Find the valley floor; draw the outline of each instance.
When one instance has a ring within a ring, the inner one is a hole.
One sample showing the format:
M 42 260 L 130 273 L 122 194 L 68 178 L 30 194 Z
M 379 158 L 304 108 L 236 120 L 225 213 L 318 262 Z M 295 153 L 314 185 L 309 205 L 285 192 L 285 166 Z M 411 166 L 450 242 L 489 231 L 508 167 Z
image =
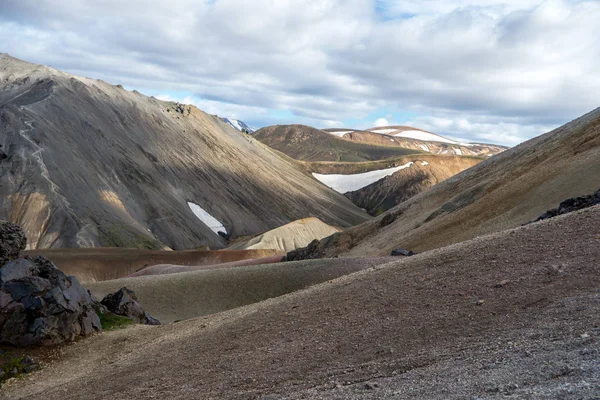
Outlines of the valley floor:
M 600 228 L 600 206 L 476 239 L 371 268 L 294 293 L 225 312 L 158 327 L 141 326 L 102 334 L 65 347 L 59 359 L 39 372 L 3 388 L 0 397 L 13 399 L 150 398 L 188 399 L 192 398 L 247 399 L 363 399 L 408 398 L 423 399 L 564 398 L 591 399 L 600 397 Z

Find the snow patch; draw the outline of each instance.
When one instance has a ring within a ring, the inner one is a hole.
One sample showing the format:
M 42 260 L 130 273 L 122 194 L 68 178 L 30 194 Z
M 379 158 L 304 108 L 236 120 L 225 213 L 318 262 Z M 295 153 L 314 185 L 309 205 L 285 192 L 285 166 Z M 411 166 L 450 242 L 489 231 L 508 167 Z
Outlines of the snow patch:
M 222 118 L 223 121 L 235 129 L 239 131 L 244 131 L 244 130 L 250 133 L 254 133 L 255 129 L 251 128 L 246 124 L 242 121 L 236 119 Z
M 462 156 L 463 154 L 461 149 L 460 148 L 456 148 L 454 149 L 456 154 L 457 155 Z
M 313 173 L 312 175 L 318 180 L 327 186 L 340 193 L 344 193 L 352 191 L 358 190 L 393 174 L 398 171 L 408 168 L 415 163 L 410 162 L 406 164 L 398 167 L 396 167 L 357 174 L 349 174 L 345 175 L 341 174 L 321 174 Z
M 327 133 L 340 137 L 344 136 L 345 134 L 355 132 L 353 131 L 326 131 Z
M 218 232 L 223 232 L 227 235 L 227 231 L 223 224 L 203 209 L 198 205 L 188 201 L 188 205 L 193 213 L 207 226 L 214 232 L 218 234 Z
M 425 166 L 429 165 L 429 163 L 425 161 L 421 161 L 421 166 Z
M 407 130 L 393 135 L 396 137 L 401 137 L 419 140 L 425 141 L 429 141 L 446 143 L 455 144 L 460 144 L 457 142 L 432 133 L 414 130 Z
M 386 134 L 390 133 L 395 132 L 399 129 L 391 129 L 387 128 L 389 129 L 375 129 L 370 131 L 372 132 L 382 134 Z
M 430 150 L 427 145 L 423 144 L 421 144 L 420 147 L 425 151 L 430 152 Z

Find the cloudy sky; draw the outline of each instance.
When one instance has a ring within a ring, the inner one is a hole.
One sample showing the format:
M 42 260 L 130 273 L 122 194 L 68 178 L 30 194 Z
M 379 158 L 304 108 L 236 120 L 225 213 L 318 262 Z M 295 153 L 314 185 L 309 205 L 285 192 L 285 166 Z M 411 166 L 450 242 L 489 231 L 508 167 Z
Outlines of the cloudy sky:
M 181 0 L 174 2 L 163 0 L 0 0 L 0 52 L 77 74 L 106 80 L 149 95 L 192 103 L 207 112 L 242 120 L 254 127 L 276 124 L 302 123 L 318 127 L 349 127 L 362 128 L 387 124 L 410 124 L 459 139 L 513 145 L 554 128 L 600 106 L 600 0 Z

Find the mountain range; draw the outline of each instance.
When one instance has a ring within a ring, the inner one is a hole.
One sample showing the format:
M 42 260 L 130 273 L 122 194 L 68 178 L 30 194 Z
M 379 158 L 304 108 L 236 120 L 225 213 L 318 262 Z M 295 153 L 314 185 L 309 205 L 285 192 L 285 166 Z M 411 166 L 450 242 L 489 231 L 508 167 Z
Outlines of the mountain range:
M 393 126 L 365 130 L 337 129 L 321 130 L 300 125 L 266 127 L 248 135 L 241 124 L 210 115 L 190 105 L 162 101 L 103 82 L 24 62 L 2 53 L 0 63 L 0 220 L 0 250 L 8 262 L 0 267 L 0 320 L 3 330 L 43 335 L 69 345 L 17 348 L 10 342 L 0 343 L 0 399 L 158 398 L 273 399 L 411 399 L 598 398 L 600 383 L 600 297 L 600 108 L 545 134 L 508 149 L 497 145 L 462 143 L 415 127 Z M 110 313 L 93 302 L 126 287 L 131 291 L 126 304 L 159 319 L 164 325 L 137 325 L 125 315 Z M 85 317 L 96 316 L 104 331 L 85 338 L 71 328 L 84 326 L 71 318 L 88 296 Z M 28 234 L 29 249 L 21 254 L 25 240 L 16 223 Z M 49 276 L 63 273 L 71 275 L 55 284 Z M 51 335 L 64 327 L 70 336 Z
M 221 119 L 207 114 L 192 106 L 162 101 L 98 80 L 71 75 L 45 66 L 31 64 L 2 54 L 0 58 L 0 142 L 6 157 L 0 163 L 0 214 L 5 218 L 20 224 L 27 233 L 30 248 L 67 247 L 122 247 L 188 249 L 206 246 L 221 248 L 226 245 L 225 237 L 257 234 L 301 218 L 316 217 L 334 226 L 347 227 L 367 220 L 369 216 L 344 197 L 311 178 L 297 162 L 232 129 Z

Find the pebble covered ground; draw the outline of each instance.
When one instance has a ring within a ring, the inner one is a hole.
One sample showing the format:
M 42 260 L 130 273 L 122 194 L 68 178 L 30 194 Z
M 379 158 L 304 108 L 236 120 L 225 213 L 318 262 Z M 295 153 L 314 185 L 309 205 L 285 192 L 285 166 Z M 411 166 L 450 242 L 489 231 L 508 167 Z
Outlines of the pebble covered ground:
M 57 362 L 7 387 L 0 397 L 17 399 L 137 398 L 302 399 L 383 399 L 387 398 L 450 399 L 540 398 L 545 399 L 597 399 L 600 395 L 599 337 L 600 333 L 600 206 L 395 261 L 273 299 L 213 315 L 159 327 L 138 327 L 99 335 L 67 347 Z

